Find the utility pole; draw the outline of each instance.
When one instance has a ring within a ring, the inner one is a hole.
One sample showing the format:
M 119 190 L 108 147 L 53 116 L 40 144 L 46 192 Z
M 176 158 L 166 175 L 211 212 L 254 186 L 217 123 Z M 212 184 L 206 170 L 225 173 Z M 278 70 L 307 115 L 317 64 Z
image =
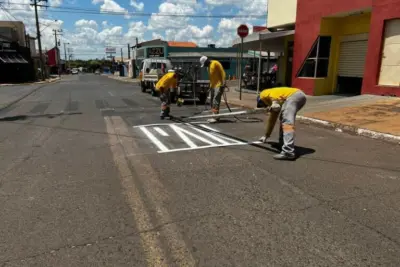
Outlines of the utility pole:
M 68 60 L 67 56 L 67 52 L 66 45 L 71 43 L 64 43 L 64 47 L 65 61 L 65 68 L 67 68 L 67 60 Z
M 129 42 L 127 46 L 128 46 L 128 59 L 131 59 L 130 46 Z
M 38 15 L 38 9 L 37 11 L 38 2 L 47 2 L 47 0 L 33 0 L 34 3 L 33 4 L 35 11 L 36 26 L 38 43 L 40 60 L 40 65 L 42 77 L 42 80 L 45 80 L 45 68 L 43 60 L 42 48 L 41 43 L 39 20 Z
M 61 73 L 60 66 L 60 62 L 58 60 L 58 55 L 59 57 L 58 51 L 58 47 L 59 45 L 57 37 L 57 33 L 61 33 L 59 34 L 61 37 L 62 30 L 58 29 L 57 31 L 57 29 L 53 29 L 54 34 L 55 38 L 55 48 L 56 58 L 56 62 L 58 69 L 59 77 L 60 75 L 60 71 Z M 61 59 L 61 56 L 60 57 Z

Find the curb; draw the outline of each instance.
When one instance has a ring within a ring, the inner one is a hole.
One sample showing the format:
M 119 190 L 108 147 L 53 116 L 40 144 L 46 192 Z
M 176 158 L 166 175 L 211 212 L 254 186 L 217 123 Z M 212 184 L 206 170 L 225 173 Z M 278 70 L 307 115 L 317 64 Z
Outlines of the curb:
M 367 137 L 374 139 L 378 139 L 396 143 L 400 144 L 400 136 L 374 131 L 362 128 L 355 126 L 351 126 L 343 124 L 326 121 L 299 115 L 295 117 L 301 122 L 307 124 L 319 125 L 325 128 L 333 129 L 338 132 L 342 132 Z
M 54 83 L 61 80 L 61 79 L 57 78 L 59 79 L 54 79 L 53 81 L 45 82 L 47 83 L 42 83 L 41 86 L 39 86 L 36 88 L 32 90 L 26 94 L 2 106 L 0 106 L 0 111 L 1 111 L 11 106 L 27 97 L 35 92 L 49 84 Z
M 138 80 L 132 79 L 128 80 L 130 79 L 122 79 L 114 78 L 111 76 L 105 76 L 111 79 L 123 82 L 130 83 L 137 83 L 140 81 Z
M 242 93 L 251 94 L 257 95 L 257 91 L 255 89 L 255 91 L 247 89 L 243 89 L 242 87 Z M 234 91 L 238 92 L 239 94 L 240 92 L 239 88 L 235 88 Z
M 3 87 L 10 86 L 26 86 L 30 85 L 45 84 L 53 83 L 53 82 L 61 80 L 61 78 L 57 78 L 59 77 L 55 78 L 52 78 L 47 81 L 43 81 L 27 83 L 13 84 L 0 84 L 0 87 L 5 86 Z
M 307 116 L 297 115 L 296 118 L 298 121 L 304 124 L 310 124 L 320 126 L 324 128 L 333 129 L 337 132 L 345 133 L 362 136 L 374 139 L 382 140 L 396 143 L 400 145 L 400 136 L 393 135 L 385 133 L 370 130 L 353 126 L 321 120 L 312 118 Z M 255 109 L 255 107 L 250 107 L 246 105 L 234 103 L 228 101 L 228 104 L 233 106 L 238 107 L 249 109 Z

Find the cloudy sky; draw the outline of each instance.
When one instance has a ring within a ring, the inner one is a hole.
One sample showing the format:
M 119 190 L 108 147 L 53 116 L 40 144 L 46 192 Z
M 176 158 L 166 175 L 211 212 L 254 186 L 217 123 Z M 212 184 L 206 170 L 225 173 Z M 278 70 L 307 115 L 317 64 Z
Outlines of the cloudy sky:
M 117 47 L 118 57 L 121 47 L 125 56 L 127 55 L 127 43 L 134 44 L 136 36 L 141 41 L 159 38 L 169 41 L 192 41 L 203 47 L 211 43 L 221 47 L 231 46 L 233 40 L 236 36 L 236 27 L 242 23 L 246 23 L 251 29 L 253 25 L 266 25 L 267 0 L 115 0 L 48 0 L 48 8 L 40 8 L 40 24 L 42 37 L 43 49 L 54 47 L 53 29 L 62 29 L 61 43 L 70 43 L 69 47 L 73 49 L 74 58 L 103 58 L 105 45 Z M 28 33 L 36 35 L 34 11 L 30 4 L 31 0 L 0 0 L 0 20 L 20 20 L 24 22 Z

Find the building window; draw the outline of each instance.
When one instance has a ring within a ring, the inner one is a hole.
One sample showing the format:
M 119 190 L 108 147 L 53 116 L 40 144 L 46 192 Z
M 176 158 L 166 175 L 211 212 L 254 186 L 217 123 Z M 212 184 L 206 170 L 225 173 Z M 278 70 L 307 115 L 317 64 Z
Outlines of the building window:
M 310 52 L 297 75 L 297 77 L 322 78 L 328 76 L 328 70 L 330 53 L 331 41 L 331 36 L 319 36 L 314 43 Z

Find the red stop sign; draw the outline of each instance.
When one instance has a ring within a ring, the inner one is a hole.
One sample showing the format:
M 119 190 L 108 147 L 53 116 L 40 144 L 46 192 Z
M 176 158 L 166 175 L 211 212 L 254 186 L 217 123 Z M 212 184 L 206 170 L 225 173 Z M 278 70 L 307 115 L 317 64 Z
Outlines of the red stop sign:
M 248 36 L 249 32 L 249 28 L 244 24 L 240 25 L 237 29 L 237 33 L 239 37 L 244 38 Z

